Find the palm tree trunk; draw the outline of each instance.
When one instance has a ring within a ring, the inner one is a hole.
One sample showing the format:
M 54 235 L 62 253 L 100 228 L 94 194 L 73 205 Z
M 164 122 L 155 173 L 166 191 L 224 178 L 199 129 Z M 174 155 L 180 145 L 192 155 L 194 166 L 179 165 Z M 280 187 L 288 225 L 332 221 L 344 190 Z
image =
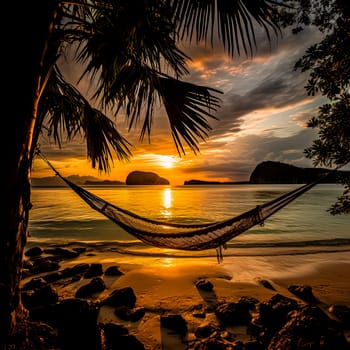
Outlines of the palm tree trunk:
M 16 329 L 16 324 L 25 318 L 26 313 L 21 303 L 20 292 L 20 284 L 23 258 L 25 245 L 27 240 L 31 189 L 31 161 L 30 152 L 38 104 L 41 92 L 45 52 L 57 4 L 57 0 L 33 0 L 21 2 L 7 2 L 8 10 L 5 14 L 13 14 L 12 23 L 14 28 L 9 28 L 7 40 L 7 62 L 4 66 L 7 71 L 6 80 L 2 82 L 6 92 L 3 103 L 12 111 L 7 117 L 4 130 L 3 141 L 7 141 L 2 148 L 5 159 L 2 184 L 4 193 L 0 235 L 0 349 L 10 349 L 11 337 Z

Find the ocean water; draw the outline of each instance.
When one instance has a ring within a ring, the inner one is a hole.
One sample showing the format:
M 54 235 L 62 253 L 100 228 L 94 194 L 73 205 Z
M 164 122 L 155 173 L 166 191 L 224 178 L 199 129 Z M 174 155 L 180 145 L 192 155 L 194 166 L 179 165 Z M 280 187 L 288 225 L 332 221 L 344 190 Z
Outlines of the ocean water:
M 145 217 L 169 222 L 206 223 L 231 218 L 289 191 L 301 185 L 197 185 L 193 186 L 126 186 L 104 187 L 85 187 L 86 189 L 111 203 Z M 335 184 L 319 184 L 266 220 L 263 226 L 256 226 L 228 242 L 225 255 L 250 254 L 256 249 L 268 249 L 268 255 L 283 250 L 294 251 L 300 247 L 320 251 L 325 249 L 342 250 L 350 248 L 350 215 L 332 216 L 327 210 L 342 192 L 343 187 Z M 30 213 L 29 230 L 29 242 L 45 242 L 62 244 L 72 242 L 95 243 L 112 243 L 117 251 L 127 254 L 145 255 L 194 256 L 212 256 L 216 251 L 189 252 L 173 251 L 148 246 L 139 241 L 101 214 L 91 208 L 69 188 L 34 188 L 32 192 L 32 201 L 33 207 Z

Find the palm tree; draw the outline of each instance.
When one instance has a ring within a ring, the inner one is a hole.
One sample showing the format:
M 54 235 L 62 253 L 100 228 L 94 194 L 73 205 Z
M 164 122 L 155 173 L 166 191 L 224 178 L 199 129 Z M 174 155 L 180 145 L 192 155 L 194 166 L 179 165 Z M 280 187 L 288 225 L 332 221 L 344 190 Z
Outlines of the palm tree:
M 186 63 L 190 58 L 178 48 L 180 40 L 213 41 L 214 35 L 218 35 L 228 54 L 232 56 L 236 53 L 252 54 L 255 46 L 255 25 L 263 27 L 269 37 L 271 30 L 276 33 L 278 29 L 271 19 L 272 6 L 269 0 L 254 2 L 247 0 L 220 1 L 212 0 L 146 0 L 75 0 L 71 1 L 53 0 L 42 1 L 8 2 L 6 12 L 14 16 L 13 23 L 16 28 L 7 32 L 5 67 L 12 74 L 5 77 L 5 104 L 11 107 L 11 113 L 5 117 L 6 142 L 3 146 L 5 161 L 3 184 L 5 193 L 0 245 L 0 348 L 8 348 L 9 336 L 14 333 L 17 324 L 26 317 L 26 311 L 21 305 L 19 284 L 21 276 L 23 253 L 27 241 L 31 188 L 31 167 L 40 133 L 47 129 L 59 145 L 63 136 L 71 138 L 80 133 L 86 138 L 87 154 L 93 166 L 107 172 L 115 154 L 119 159 L 130 158 L 129 142 L 118 132 L 115 122 L 102 111 L 109 109 L 116 115 L 123 108 L 128 118 L 130 128 L 140 121 L 142 125 L 140 137 L 149 136 L 152 124 L 153 111 L 157 103 L 162 103 L 167 113 L 172 136 L 179 153 L 184 153 L 184 142 L 194 151 L 198 152 L 198 142 L 206 137 L 210 127 L 207 118 L 215 118 L 214 113 L 220 104 L 217 90 L 183 81 L 188 72 Z M 66 81 L 59 67 L 58 61 L 71 48 L 75 50 L 74 61 L 84 67 L 83 77 L 88 75 L 96 80 L 96 89 L 93 98 L 97 108 L 72 85 Z

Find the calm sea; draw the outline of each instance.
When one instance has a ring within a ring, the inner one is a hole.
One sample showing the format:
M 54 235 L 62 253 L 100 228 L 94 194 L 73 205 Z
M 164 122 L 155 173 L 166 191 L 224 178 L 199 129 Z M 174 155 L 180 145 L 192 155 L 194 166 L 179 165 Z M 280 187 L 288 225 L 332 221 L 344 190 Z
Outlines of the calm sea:
M 160 220 L 191 223 L 204 222 L 212 222 L 232 217 L 278 196 L 300 185 L 197 185 L 193 186 L 127 186 L 105 187 L 85 187 L 89 191 L 118 206 L 145 217 Z M 334 249 L 350 245 L 350 215 L 331 215 L 326 211 L 343 191 L 343 186 L 332 184 L 319 184 L 306 193 L 266 220 L 264 226 L 256 226 L 228 242 L 228 255 L 230 249 L 248 250 L 265 247 L 294 249 L 298 247 L 315 247 L 320 250 L 326 247 Z M 112 242 L 119 250 L 135 254 L 187 254 L 183 252 L 171 252 L 161 249 L 146 246 L 102 215 L 92 209 L 69 188 L 32 188 L 32 201 L 33 207 L 30 213 L 29 240 L 35 242 L 65 243 L 72 242 Z

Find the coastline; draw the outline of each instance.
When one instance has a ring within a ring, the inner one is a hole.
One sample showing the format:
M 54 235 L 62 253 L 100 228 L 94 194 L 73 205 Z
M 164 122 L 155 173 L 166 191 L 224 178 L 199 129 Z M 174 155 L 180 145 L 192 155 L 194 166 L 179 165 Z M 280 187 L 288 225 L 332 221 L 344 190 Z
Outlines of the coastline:
M 304 305 L 304 301 L 288 290 L 291 285 L 310 286 L 319 306 L 324 310 L 333 305 L 342 305 L 350 309 L 350 255 L 347 246 L 339 248 L 335 251 L 311 252 L 302 248 L 280 254 L 265 254 L 270 248 L 262 248 L 253 255 L 224 256 L 223 262 L 219 264 L 214 256 L 200 258 L 163 256 L 156 255 L 144 256 L 121 254 L 115 251 L 113 243 L 97 242 L 88 244 L 74 243 L 66 245 L 48 244 L 39 244 L 43 250 L 56 248 L 81 250 L 78 256 L 60 261 L 60 271 L 81 264 L 101 264 L 103 273 L 111 266 L 117 266 L 121 273 L 117 276 L 100 275 L 107 288 L 86 298 L 92 301 L 99 301 L 104 299 L 115 289 L 131 288 L 136 296 L 135 308 L 144 309 L 144 315 L 137 321 L 124 320 L 116 316 L 111 307 L 104 306 L 99 310 L 98 323 L 115 323 L 127 328 L 130 334 L 135 337 L 143 344 L 145 349 L 156 350 L 187 349 L 188 344 L 196 341 L 196 329 L 205 325 L 219 325 L 212 308 L 221 303 L 235 303 L 244 298 L 253 298 L 262 302 L 267 302 L 277 294 L 293 299 Z M 161 318 L 166 315 L 181 315 L 187 326 L 185 341 L 179 338 L 178 334 L 165 331 L 161 324 Z M 73 298 L 78 288 L 90 281 L 83 278 L 69 283 L 58 282 L 53 285 L 60 300 Z M 246 327 L 239 326 L 225 328 L 234 334 L 237 341 L 250 342 L 252 337 L 246 334 Z M 213 288 L 209 291 L 201 290 L 195 285 L 200 280 L 212 283 Z M 45 272 L 23 278 L 23 286 L 34 277 L 43 276 Z M 30 242 L 26 250 L 37 246 L 37 242 Z M 350 333 L 346 329 L 345 335 L 350 342 Z

